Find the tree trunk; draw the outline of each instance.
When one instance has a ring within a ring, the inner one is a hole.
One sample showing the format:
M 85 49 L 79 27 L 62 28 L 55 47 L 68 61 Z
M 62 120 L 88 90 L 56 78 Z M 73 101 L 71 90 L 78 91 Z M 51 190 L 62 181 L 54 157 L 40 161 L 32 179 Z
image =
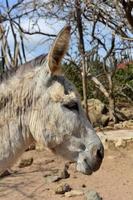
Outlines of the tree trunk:
M 114 124 L 116 122 L 115 111 L 115 103 L 114 98 L 110 93 L 109 98 L 109 117 L 111 122 L 113 119 Z
M 111 74 L 108 74 L 107 77 L 108 77 L 109 87 L 109 95 L 108 99 L 109 103 L 109 117 L 110 121 L 114 121 L 112 122 L 116 123 L 116 119 L 115 106 L 115 98 L 113 94 L 113 85 L 112 78 Z
M 85 56 L 85 49 L 84 45 L 83 32 L 83 26 L 82 22 L 81 9 L 81 4 L 80 0 L 75 0 L 75 10 L 77 25 L 79 37 L 79 51 L 81 55 L 82 59 L 82 77 L 83 93 L 83 97 L 84 105 L 87 117 L 89 118 L 88 113 L 87 95 L 87 62 Z

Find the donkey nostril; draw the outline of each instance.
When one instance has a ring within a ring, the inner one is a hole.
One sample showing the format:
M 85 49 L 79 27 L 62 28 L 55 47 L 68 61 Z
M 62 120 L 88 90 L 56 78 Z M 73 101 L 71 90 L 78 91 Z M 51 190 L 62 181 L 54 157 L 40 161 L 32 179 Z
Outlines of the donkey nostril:
M 104 156 L 103 149 L 101 148 L 102 149 L 98 149 L 97 152 L 97 158 L 101 160 L 102 160 Z
M 91 151 L 92 157 L 93 158 L 97 160 L 98 161 L 102 161 L 102 160 L 104 156 L 104 149 L 102 145 L 97 145 L 93 146 Z

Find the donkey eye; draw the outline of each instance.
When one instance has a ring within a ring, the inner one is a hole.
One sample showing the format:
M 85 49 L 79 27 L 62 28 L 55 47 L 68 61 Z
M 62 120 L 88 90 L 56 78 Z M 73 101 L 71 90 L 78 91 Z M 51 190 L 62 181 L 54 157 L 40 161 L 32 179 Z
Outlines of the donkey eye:
M 63 108 L 64 107 L 72 111 L 76 111 L 74 110 L 79 111 L 78 103 L 76 102 L 69 102 L 71 103 L 63 104 Z

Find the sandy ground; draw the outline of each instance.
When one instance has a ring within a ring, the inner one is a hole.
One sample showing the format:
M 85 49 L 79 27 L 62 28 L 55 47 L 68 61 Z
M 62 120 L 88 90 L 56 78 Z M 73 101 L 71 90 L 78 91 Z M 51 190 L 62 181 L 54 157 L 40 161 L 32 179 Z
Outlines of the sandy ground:
M 38 152 L 34 150 L 24 153 L 22 157 L 27 158 L 33 157 L 34 161 L 32 165 L 28 167 L 22 168 L 18 168 L 18 162 L 12 169 L 17 171 L 17 172 L 9 176 L 0 179 L 0 200 L 47 200 L 83 200 L 85 196 L 70 197 L 66 197 L 63 195 L 55 194 L 55 188 L 59 185 L 64 183 L 68 183 L 73 189 L 88 190 L 95 190 L 100 193 L 104 200 L 133 200 L 133 150 L 126 150 L 110 151 L 110 150 L 105 153 L 105 158 L 101 167 L 99 171 L 95 172 L 92 176 L 87 176 L 75 171 L 75 164 L 71 164 L 69 168 L 70 177 L 56 182 L 50 183 L 47 182 L 45 176 L 46 174 L 51 173 L 57 169 L 62 169 L 64 165 L 64 162 L 61 158 L 57 157 L 48 151 Z M 83 184 L 85 185 L 83 188 Z

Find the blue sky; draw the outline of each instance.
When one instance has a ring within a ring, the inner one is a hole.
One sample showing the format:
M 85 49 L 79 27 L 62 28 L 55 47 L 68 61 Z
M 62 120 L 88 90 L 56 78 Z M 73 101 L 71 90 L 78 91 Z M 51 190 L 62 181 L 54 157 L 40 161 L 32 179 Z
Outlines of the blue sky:
M 38 34 L 34 35 L 26 35 L 25 33 L 24 37 L 24 41 L 26 53 L 28 60 L 32 59 L 32 58 L 44 53 L 47 53 L 54 38 L 49 38 L 43 35 Z M 52 34 L 57 34 L 60 30 L 65 24 L 62 21 L 58 22 L 55 20 L 47 20 L 40 18 L 40 20 L 38 21 L 40 29 L 42 32 Z M 28 30 L 29 26 L 29 19 L 28 17 L 24 17 L 22 20 L 21 25 L 24 30 Z M 8 39 L 9 45 L 12 51 L 13 51 L 14 43 L 12 33 L 10 29 L 8 36 Z M 33 28 L 34 20 L 35 19 L 30 19 L 30 28 L 31 32 L 34 32 L 36 29 L 36 27 Z M 0 11 L 2 12 L 5 10 L 1 8 L 5 6 L 5 1 L 1 0 L 0 0 L 0 5 L 1 9 Z M 16 2 L 16 0 L 9 0 L 9 4 L 10 6 Z M 6 28 L 6 30 L 9 26 L 9 23 L 5 22 L 4 25 Z M 18 33 L 16 29 L 16 34 L 18 37 Z M 2 4 L 2 7 L 1 6 Z

